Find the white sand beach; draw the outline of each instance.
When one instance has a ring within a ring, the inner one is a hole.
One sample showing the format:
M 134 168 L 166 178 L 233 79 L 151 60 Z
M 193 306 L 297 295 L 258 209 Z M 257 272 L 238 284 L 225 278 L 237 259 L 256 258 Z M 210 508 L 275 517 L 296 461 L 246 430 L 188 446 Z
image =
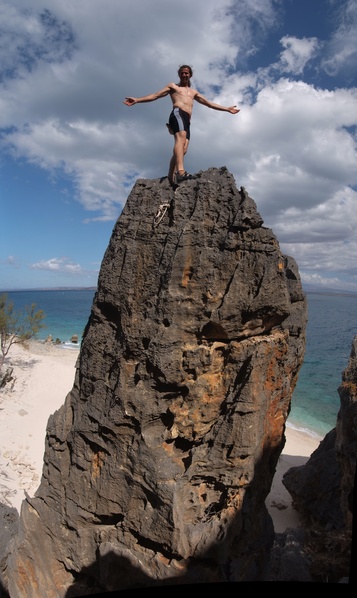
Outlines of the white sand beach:
M 27 350 L 20 345 L 15 345 L 11 348 L 4 367 L 13 366 L 13 381 L 0 390 L 0 503 L 15 507 L 19 511 L 26 492 L 32 497 L 39 486 L 42 469 L 46 427 L 49 416 L 61 406 L 73 385 L 75 373 L 75 366 L 79 350 L 37 341 L 31 341 Z M 309 435 L 287 427 L 286 432 L 286 444 L 280 457 L 270 493 L 265 501 L 273 520 L 275 531 L 279 534 L 289 527 L 295 528 L 300 524 L 297 512 L 291 507 L 291 498 L 281 481 L 284 473 L 291 467 L 303 464 L 317 447 L 320 440 Z
M 66 396 L 73 386 L 76 362 L 79 350 L 37 341 L 30 341 L 28 350 L 18 344 L 12 346 L 3 367 L 13 367 L 13 380 L 0 390 L 0 502 L 14 507 L 20 510 L 21 503 L 25 496 L 25 490 L 31 497 L 38 487 L 40 482 L 45 444 L 45 435 L 48 418 L 64 403 Z

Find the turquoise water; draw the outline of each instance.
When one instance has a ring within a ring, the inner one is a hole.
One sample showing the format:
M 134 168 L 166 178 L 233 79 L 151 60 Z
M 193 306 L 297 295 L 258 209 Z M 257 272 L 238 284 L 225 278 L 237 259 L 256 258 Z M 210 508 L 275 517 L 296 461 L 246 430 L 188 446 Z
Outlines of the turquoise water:
M 350 354 L 353 339 L 357 332 L 357 295 L 346 295 L 311 293 L 307 293 L 308 307 L 308 318 L 305 359 L 299 374 L 298 384 L 294 392 L 291 411 L 289 417 L 289 423 L 294 427 L 314 432 L 320 436 L 324 435 L 336 425 L 336 419 L 340 404 L 338 388 L 341 383 L 342 372 L 346 368 Z
M 36 304 L 36 309 L 42 309 L 46 316 L 44 320 L 45 328 L 41 329 L 37 337 L 40 340 L 45 340 L 50 334 L 53 340 L 59 339 L 63 343 L 70 347 L 70 340 L 73 335 L 78 335 L 79 344 L 89 317 L 95 292 L 94 290 L 42 290 L 40 291 L 17 291 L 7 292 L 8 297 L 13 301 L 15 309 L 24 311 L 26 305 Z
M 322 437 L 336 425 L 336 419 L 340 404 L 338 389 L 341 382 L 341 374 L 347 365 L 353 339 L 357 332 L 357 295 L 349 296 L 333 294 L 307 293 L 309 320 L 308 319 L 306 350 L 304 362 L 299 374 L 299 380 L 293 396 L 291 410 L 288 420 L 288 425 Z M 79 343 L 89 317 L 95 290 L 57 290 L 55 291 L 23 291 L 9 292 L 8 295 L 14 302 L 16 309 L 24 309 L 25 305 L 36 304 L 37 309 L 42 309 L 46 315 L 45 323 L 47 327 L 37 336 L 41 341 L 51 335 L 54 340 L 58 337 L 66 348 L 79 345 L 71 345 L 70 340 L 73 335 L 78 335 Z

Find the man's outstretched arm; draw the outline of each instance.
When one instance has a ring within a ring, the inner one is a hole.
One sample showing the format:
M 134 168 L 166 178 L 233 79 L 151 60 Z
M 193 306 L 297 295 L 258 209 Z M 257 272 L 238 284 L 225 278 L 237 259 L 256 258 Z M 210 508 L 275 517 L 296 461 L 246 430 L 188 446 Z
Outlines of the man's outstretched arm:
M 197 93 L 194 98 L 197 102 L 210 108 L 221 111 L 226 111 L 231 113 L 232 114 L 237 114 L 240 110 L 234 105 L 235 106 L 226 107 L 215 103 L 210 101 L 201 94 Z
M 125 97 L 125 99 L 123 103 L 128 106 L 132 106 L 135 104 L 140 103 L 151 102 L 166 96 L 170 93 L 170 88 L 171 87 L 167 86 L 166 87 L 159 91 L 142 97 L 137 98 L 129 96 L 130 97 Z

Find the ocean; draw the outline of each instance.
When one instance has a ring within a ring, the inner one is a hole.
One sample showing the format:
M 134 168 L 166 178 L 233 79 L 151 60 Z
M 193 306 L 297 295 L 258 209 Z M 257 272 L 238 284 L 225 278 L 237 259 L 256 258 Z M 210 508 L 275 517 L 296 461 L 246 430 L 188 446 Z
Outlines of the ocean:
M 331 293 L 307 292 L 308 310 L 308 318 L 306 348 L 304 362 L 300 370 L 298 382 L 292 398 L 291 411 L 288 418 L 287 425 L 321 438 L 336 425 L 336 419 L 340 404 L 338 393 L 342 372 L 347 365 L 353 339 L 357 332 L 357 295 L 347 295 Z M 54 340 L 60 339 L 63 349 L 79 348 L 80 341 L 90 313 L 95 291 L 91 290 L 61 290 L 17 291 L 7 292 L 8 297 L 14 302 L 15 310 L 23 310 L 26 305 L 36 304 L 36 309 L 42 309 L 46 315 L 44 322 L 46 326 L 38 335 L 38 340 L 45 340 L 50 334 Z M 79 344 L 71 343 L 72 335 L 78 335 Z

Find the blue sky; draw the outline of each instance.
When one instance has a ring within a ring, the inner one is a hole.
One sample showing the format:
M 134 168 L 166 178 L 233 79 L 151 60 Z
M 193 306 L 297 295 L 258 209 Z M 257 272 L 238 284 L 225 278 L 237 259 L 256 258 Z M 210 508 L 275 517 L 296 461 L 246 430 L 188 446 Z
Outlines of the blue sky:
M 136 178 L 156 178 L 166 175 L 172 151 L 172 139 L 164 128 L 172 105 L 169 98 L 128 108 L 122 103 L 126 95 L 142 96 L 163 88 L 169 81 L 177 81 L 177 70 L 180 64 L 190 64 L 194 70 L 192 85 L 212 101 L 225 105 L 237 104 L 242 111 L 237 115 L 214 111 L 195 103 L 192 120 L 190 148 L 184 164 L 191 173 L 225 165 L 235 178 L 238 187 L 244 186 L 256 203 L 265 225 L 273 229 L 284 252 L 296 258 L 303 283 L 357 292 L 357 155 L 356 140 L 357 106 L 356 70 L 357 58 L 357 4 L 355 0 L 185 0 L 90 0 L 0 0 L 0 291 L 14 289 L 95 286 L 102 259 L 116 221 Z

